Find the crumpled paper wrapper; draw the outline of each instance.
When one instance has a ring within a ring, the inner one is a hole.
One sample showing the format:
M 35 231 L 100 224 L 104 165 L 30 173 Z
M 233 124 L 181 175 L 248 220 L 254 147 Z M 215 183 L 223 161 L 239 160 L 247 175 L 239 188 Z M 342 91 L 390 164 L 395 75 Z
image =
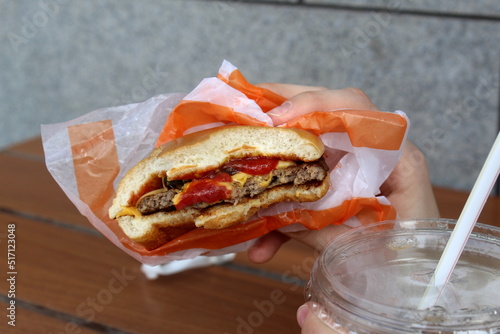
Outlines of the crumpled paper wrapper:
M 289 202 L 275 204 L 261 211 L 247 222 L 221 230 L 195 229 L 154 250 L 147 250 L 124 235 L 116 222 L 108 217 L 108 210 L 119 182 L 125 173 L 143 158 L 147 157 L 154 147 L 187 134 L 209 128 L 232 124 L 274 126 L 266 112 L 283 103 L 286 99 L 276 94 L 248 83 L 239 70 L 224 60 L 217 77 L 203 79 L 190 94 L 167 94 L 155 96 L 145 102 L 97 110 L 67 122 L 42 126 L 42 138 L 48 170 L 69 198 L 90 223 L 118 247 L 144 264 L 157 265 L 171 261 L 193 258 L 199 255 L 223 255 L 248 249 L 257 238 L 273 230 L 292 231 L 303 229 L 319 229 L 332 224 L 346 224 L 355 225 L 396 218 L 396 212 L 386 198 L 379 195 L 379 188 L 394 168 L 401 155 L 408 128 L 408 119 L 402 111 L 384 112 L 342 109 L 325 112 L 314 112 L 297 118 L 281 126 L 306 129 L 318 135 L 326 146 L 325 156 L 330 169 L 330 191 L 319 201 L 308 203 Z

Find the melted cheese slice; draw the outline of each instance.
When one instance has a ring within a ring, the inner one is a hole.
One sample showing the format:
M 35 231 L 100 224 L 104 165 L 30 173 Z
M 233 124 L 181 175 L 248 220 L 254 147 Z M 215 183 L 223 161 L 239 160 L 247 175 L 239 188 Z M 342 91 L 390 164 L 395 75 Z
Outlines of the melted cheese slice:
M 122 209 L 121 211 L 117 213 L 116 217 L 127 216 L 127 215 L 130 216 L 141 217 L 142 215 L 138 209 L 134 207 L 122 207 Z
M 267 187 L 271 182 L 272 180 L 272 173 L 273 172 L 269 173 L 265 179 L 260 182 L 259 186 L 263 188 Z
M 246 183 L 249 177 L 251 177 L 251 175 L 243 172 L 240 172 L 231 176 L 233 182 L 237 182 L 238 183 L 242 186 Z
M 172 202 L 174 205 L 178 205 L 179 201 L 180 202 L 182 194 L 183 194 L 184 190 L 179 193 L 178 193 L 172 198 Z
M 276 168 L 277 169 L 281 169 L 286 168 L 292 166 L 296 164 L 294 161 L 288 161 L 280 160 L 277 165 Z

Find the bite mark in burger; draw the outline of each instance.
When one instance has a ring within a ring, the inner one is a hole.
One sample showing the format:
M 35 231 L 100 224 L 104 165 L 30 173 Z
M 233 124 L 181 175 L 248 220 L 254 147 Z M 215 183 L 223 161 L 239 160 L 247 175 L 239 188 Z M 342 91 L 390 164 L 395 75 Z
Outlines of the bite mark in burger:
M 115 219 L 128 237 L 150 249 L 156 248 L 195 228 L 220 229 L 244 222 L 260 210 L 272 204 L 285 201 L 298 201 L 303 202 L 316 201 L 325 195 L 329 187 L 328 177 L 329 169 L 323 158 L 324 146 L 319 138 L 302 129 L 244 126 L 228 126 L 193 133 L 160 146 L 127 173 L 120 183 L 114 200 L 109 212 L 110 218 Z

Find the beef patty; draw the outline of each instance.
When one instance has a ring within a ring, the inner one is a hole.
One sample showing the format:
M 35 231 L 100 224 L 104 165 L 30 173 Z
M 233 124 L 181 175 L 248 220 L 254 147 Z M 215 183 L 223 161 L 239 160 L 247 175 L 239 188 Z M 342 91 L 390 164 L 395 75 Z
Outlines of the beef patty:
M 250 176 L 243 185 L 239 182 L 235 181 L 231 182 L 231 186 L 232 192 L 230 198 L 223 201 L 236 204 L 241 199 L 245 197 L 252 197 L 263 192 L 267 189 L 286 184 L 291 184 L 300 185 L 308 182 L 323 181 L 327 174 L 329 169 L 323 157 L 319 160 L 314 162 L 301 162 L 285 168 L 279 169 L 275 169 L 271 174 Z M 136 208 L 144 215 L 151 214 L 160 211 L 172 211 L 176 209 L 172 200 L 176 195 L 182 191 L 182 182 L 175 181 L 170 187 L 166 187 L 165 191 L 142 197 L 138 202 Z M 191 207 L 202 208 L 215 204 L 216 203 L 208 203 L 200 202 L 192 205 Z M 236 173 L 232 170 L 231 175 Z

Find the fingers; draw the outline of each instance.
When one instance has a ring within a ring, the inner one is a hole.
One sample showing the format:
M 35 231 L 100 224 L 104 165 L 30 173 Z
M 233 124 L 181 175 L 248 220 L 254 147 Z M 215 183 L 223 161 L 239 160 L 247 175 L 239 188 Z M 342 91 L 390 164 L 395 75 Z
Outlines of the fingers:
M 288 100 L 280 106 L 272 110 L 267 113 L 273 120 L 274 125 L 279 125 L 302 115 L 316 111 L 327 111 L 341 109 L 378 110 L 369 97 L 360 89 L 351 87 L 337 90 L 329 90 L 325 87 L 296 85 L 275 83 L 261 83 L 256 86 L 268 89 L 286 98 Z
M 267 262 L 273 257 L 282 245 L 291 238 L 277 231 L 273 231 L 263 236 L 257 241 L 255 245 L 248 250 L 247 255 L 250 261 L 258 264 Z
M 279 125 L 305 114 L 317 111 L 328 111 L 342 109 L 373 110 L 378 110 L 371 100 L 362 90 L 355 88 L 348 88 L 337 90 L 328 90 L 316 88 L 313 90 L 308 90 L 292 96 L 288 100 L 278 107 L 266 113 L 272 118 L 274 125 Z M 295 88 L 290 88 L 290 92 L 295 91 Z M 278 89 L 285 89 L 287 88 L 281 87 Z
M 425 157 L 421 151 L 410 142 L 408 141 L 404 148 L 402 157 L 391 174 L 381 187 L 382 194 L 387 197 L 399 214 L 400 218 L 435 218 L 439 217 L 439 212 L 429 177 L 427 163 Z
M 307 86 L 291 84 L 271 83 L 261 83 L 256 85 L 257 86 L 270 90 L 279 95 L 285 97 L 283 98 L 289 99 L 298 94 L 308 91 L 313 91 L 326 90 L 328 89 L 324 87 L 314 86 Z
M 335 331 L 323 323 L 317 316 L 312 313 L 310 309 L 311 307 L 311 303 L 306 303 L 300 307 L 297 311 L 297 321 L 302 330 L 301 331 L 302 334 L 317 334 L 340 333 L 340 331 Z M 347 333 L 347 331 L 344 332 Z
M 316 111 L 328 111 L 342 109 L 373 110 L 378 110 L 372 101 L 362 90 L 355 88 L 348 88 L 336 90 L 329 90 L 323 87 L 313 87 L 297 85 L 270 83 L 262 83 L 257 85 L 259 86 L 268 89 L 288 99 L 285 103 L 267 113 L 272 119 L 274 125 L 279 125 L 298 117 Z M 349 229 L 349 227 L 341 225 L 339 226 L 329 226 L 319 231 L 304 231 L 285 234 L 290 237 L 296 239 L 317 250 L 321 250 L 329 241 L 337 235 Z M 285 241 L 283 234 L 279 235 L 275 234 L 269 234 L 261 239 L 248 253 L 249 259 L 254 262 L 261 263 L 269 260 L 277 251 Z

